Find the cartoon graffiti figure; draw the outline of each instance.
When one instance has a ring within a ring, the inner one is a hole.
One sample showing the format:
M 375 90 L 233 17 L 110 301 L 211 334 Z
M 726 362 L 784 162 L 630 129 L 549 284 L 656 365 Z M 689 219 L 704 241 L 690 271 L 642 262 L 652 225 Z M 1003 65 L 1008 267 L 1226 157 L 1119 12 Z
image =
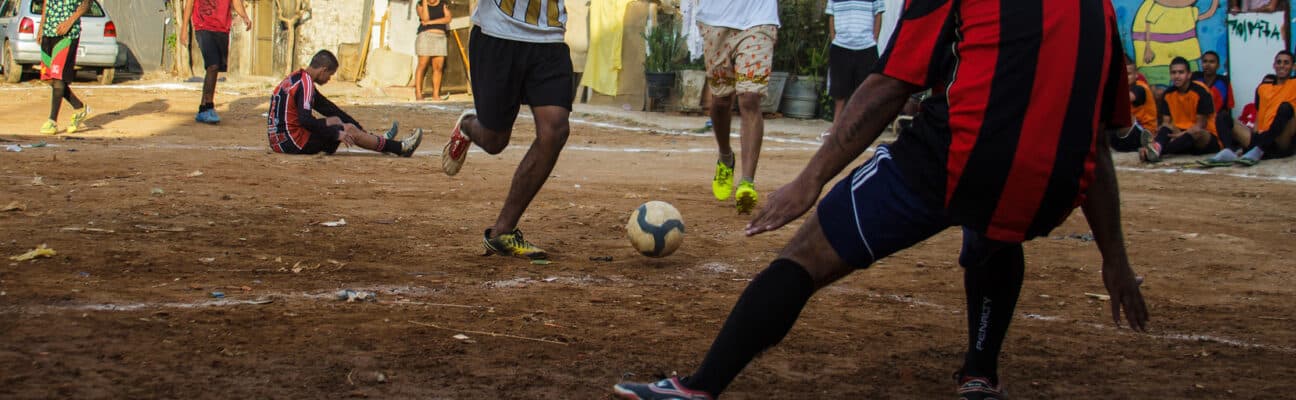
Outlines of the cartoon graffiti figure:
M 1197 0 L 1144 0 L 1135 15 L 1132 28 L 1132 40 L 1136 58 L 1141 64 L 1139 69 L 1146 74 L 1164 70 L 1175 57 L 1185 57 L 1193 66 L 1201 56 L 1202 50 L 1197 35 L 1197 23 L 1212 17 L 1218 9 L 1219 0 L 1212 0 L 1209 10 L 1200 14 L 1196 6 Z M 1165 79 L 1161 79 L 1156 82 L 1161 83 Z

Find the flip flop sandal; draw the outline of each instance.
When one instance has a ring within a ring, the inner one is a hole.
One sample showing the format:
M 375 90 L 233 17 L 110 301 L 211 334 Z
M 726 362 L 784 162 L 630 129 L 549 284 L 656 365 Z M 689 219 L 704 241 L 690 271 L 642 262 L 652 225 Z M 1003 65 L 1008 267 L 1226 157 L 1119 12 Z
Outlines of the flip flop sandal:
M 1236 159 L 1235 163 L 1248 167 L 1257 165 L 1261 161 L 1243 157 Z
M 1220 167 L 1226 167 L 1230 166 L 1235 162 L 1231 161 L 1224 161 L 1212 159 L 1208 159 L 1204 160 L 1197 160 L 1196 163 L 1202 168 L 1206 169 Z

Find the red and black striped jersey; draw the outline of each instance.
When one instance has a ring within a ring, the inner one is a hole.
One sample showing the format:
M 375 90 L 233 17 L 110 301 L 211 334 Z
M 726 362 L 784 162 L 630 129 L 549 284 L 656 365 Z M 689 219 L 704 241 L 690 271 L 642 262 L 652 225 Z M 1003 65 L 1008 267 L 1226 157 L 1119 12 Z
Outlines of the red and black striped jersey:
M 270 109 L 267 115 L 267 132 L 270 146 L 274 151 L 283 153 L 286 145 L 296 149 L 304 148 L 312 134 L 331 135 L 331 140 L 336 140 L 336 135 L 340 128 L 328 126 L 325 119 L 315 118 L 312 112 L 316 111 L 325 116 L 333 116 L 363 129 L 357 121 L 328 100 L 325 96 L 316 92 L 313 78 L 304 70 L 298 70 L 284 79 L 273 91 L 270 101 Z
M 892 154 L 912 188 L 934 205 L 942 205 L 953 221 L 996 240 L 1016 242 L 1047 234 L 1080 204 L 1093 177 L 1095 151 L 1102 127 L 1131 125 L 1128 85 L 1114 10 L 1108 0 L 909 0 L 875 72 L 933 91 L 910 130 L 905 131 L 892 146 Z

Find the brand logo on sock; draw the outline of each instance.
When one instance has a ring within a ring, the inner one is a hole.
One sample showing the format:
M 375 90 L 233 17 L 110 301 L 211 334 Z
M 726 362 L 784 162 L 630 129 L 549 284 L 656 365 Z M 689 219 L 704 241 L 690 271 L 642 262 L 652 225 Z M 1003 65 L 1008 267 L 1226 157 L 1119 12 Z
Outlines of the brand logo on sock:
M 985 339 L 986 339 L 991 309 L 991 300 L 988 298 L 983 298 L 983 303 L 981 308 L 980 323 L 978 330 L 977 340 L 975 346 L 976 350 L 984 350 L 983 345 Z

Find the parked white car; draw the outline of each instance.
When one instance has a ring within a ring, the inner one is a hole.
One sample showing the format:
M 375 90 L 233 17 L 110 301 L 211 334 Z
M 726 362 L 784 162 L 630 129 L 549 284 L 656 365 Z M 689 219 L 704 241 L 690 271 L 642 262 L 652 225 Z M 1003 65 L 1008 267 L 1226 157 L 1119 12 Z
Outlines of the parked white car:
M 0 38 L 3 42 L 0 52 L 0 68 L 4 74 L 6 82 L 15 83 L 21 81 L 23 73 L 38 71 L 40 60 L 40 49 L 35 30 L 41 19 L 40 12 L 45 0 L 0 0 Z M 116 37 L 116 27 L 97 0 L 93 0 L 90 9 L 81 19 L 82 27 L 76 63 L 77 69 L 97 71 L 99 82 L 110 85 L 115 77 L 115 69 L 126 64 L 125 54 L 120 52 Z

